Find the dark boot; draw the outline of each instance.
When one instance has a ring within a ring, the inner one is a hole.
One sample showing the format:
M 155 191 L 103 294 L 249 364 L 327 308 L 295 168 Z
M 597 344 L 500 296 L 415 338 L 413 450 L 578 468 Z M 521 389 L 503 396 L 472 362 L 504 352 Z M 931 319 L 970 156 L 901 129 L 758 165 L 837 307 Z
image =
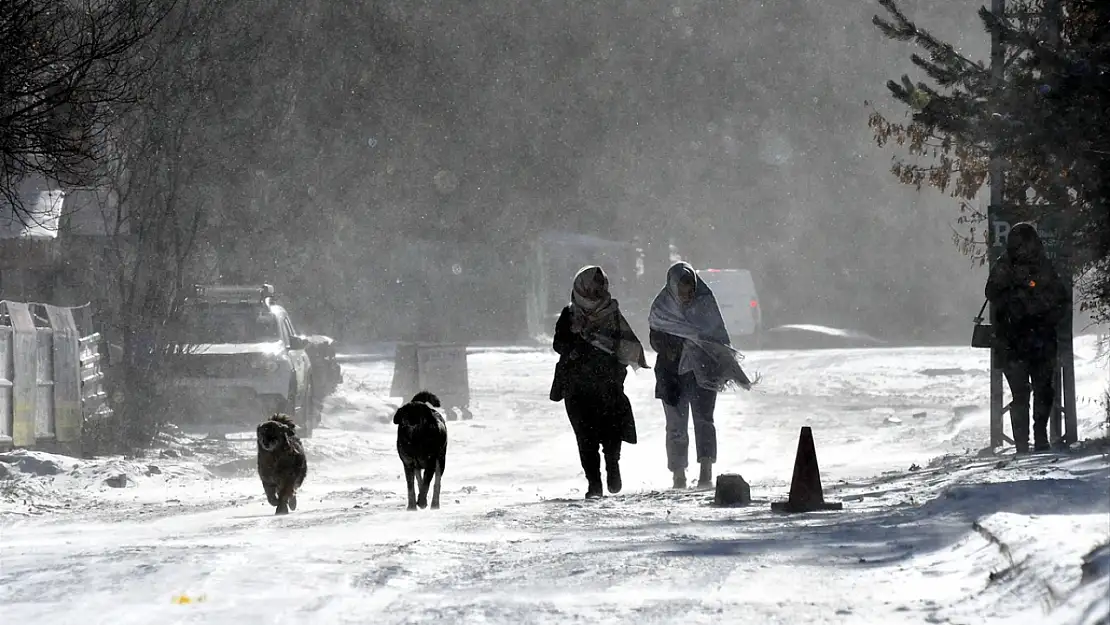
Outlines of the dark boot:
M 1038 435 L 1036 432 L 1034 435 L 1033 452 L 1043 452 L 1050 451 L 1052 447 L 1048 439 L 1047 434 L 1043 435 Z
M 1047 431 L 1047 423 L 1036 423 L 1033 429 L 1034 451 L 1040 452 L 1043 451 L 1049 451 L 1051 448 Z
M 700 469 L 699 478 L 697 486 L 698 489 L 710 489 L 713 487 L 712 462 L 708 460 L 702 460 L 700 463 Z
M 585 498 L 588 499 L 600 498 L 604 496 L 604 493 L 600 476 L 599 474 L 592 476 L 588 476 L 588 486 Z
M 672 489 L 685 489 L 687 486 L 687 482 L 684 470 L 677 470 L 673 472 L 673 482 Z
M 603 489 L 601 477 L 601 459 L 598 450 L 598 443 L 594 440 L 588 438 L 578 437 L 578 444 L 581 462 L 588 484 L 586 498 L 590 499 L 603 496 Z
M 620 492 L 622 488 L 622 482 L 619 465 L 619 461 L 611 455 L 606 455 L 606 480 L 608 489 L 611 494 L 616 494 Z

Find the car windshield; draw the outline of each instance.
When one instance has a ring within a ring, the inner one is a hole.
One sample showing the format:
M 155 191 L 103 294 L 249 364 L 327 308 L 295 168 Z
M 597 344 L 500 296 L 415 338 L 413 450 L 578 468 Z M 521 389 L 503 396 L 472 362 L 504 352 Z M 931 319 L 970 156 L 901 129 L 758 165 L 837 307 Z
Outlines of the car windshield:
M 175 333 L 178 341 L 191 344 L 204 343 L 223 343 L 227 344 L 272 342 L 280 340 L 281 336 L 277 320 L 269 310 L 256 304 L 195 304 L 185 308 Z

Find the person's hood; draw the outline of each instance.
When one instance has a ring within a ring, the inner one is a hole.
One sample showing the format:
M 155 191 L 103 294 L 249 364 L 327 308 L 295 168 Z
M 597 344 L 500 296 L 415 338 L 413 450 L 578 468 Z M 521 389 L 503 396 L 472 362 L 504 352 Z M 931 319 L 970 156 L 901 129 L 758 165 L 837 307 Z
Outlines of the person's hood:
M 1007 253 L 1012 259 L 1023 262 L 1037 261 L 1045 256 L 1045 252 L 1042 240 L 1034 227 L 1028 223 L 1019 223 L 1010 230 L 1007 241 Z

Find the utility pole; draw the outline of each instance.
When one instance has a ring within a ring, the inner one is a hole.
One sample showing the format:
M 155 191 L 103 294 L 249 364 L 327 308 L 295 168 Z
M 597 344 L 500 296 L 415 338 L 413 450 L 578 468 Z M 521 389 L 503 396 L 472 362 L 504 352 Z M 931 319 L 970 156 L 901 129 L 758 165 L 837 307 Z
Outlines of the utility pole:
M 1055 379 L 1056 401 L 1050 424 L 1050 440 L 1055 444 L 1060 442 L 1069 445 L 1078 441 L 1073 346 L 1074 332 L 1073 293 L 1074 289 L 1073 276 L 1074 249 L 1071 239 L 1071 212 L 1058 206 L 1057 211 L 1062 213 L 1057 232 L 1067 237 L 1062 243 L 1057 266 L 1068 290 L 1068 311 L 1057 332 L 1059 345 L 1057 368 Z M 1047 46 L 1058 51 L 1062 42 L 1061 33 L 1062 11 L 1061 0 L 1045 0 L 1043 21 Z M 1057 76 L 1053 75 L 1045 78 L 1051 89 L 1055 90 L 1058 84 Z
M 992 271 L 997 258 L 994 248 L 1001 244 L 998 240 L 1004 232 L 1008 232 L 1008 227 L 1003 231 L 1001 222 L 1004 199 L 1004 171 L 1001 156 L 994 154 L 990 164 L 990 199 L 988 209 L 988 267 Z M 1003 380 L 1001 355 L 997 346 L 992 344 L 990 351 L 990 448 L 1000 448 L 1006 440 L 1003 424 Z M 994 85 L 997 90 L 1002 86 L 1004 79 L 1005 47 L 997 33 L 992 33 L 991 50 L 991 71 Z M 992 0 L 992 14 L 999 19 L 1004 19 L 1006 0 Z M 989 314 L 992 327 L 997 329 L 997 311 L 991 305 Z

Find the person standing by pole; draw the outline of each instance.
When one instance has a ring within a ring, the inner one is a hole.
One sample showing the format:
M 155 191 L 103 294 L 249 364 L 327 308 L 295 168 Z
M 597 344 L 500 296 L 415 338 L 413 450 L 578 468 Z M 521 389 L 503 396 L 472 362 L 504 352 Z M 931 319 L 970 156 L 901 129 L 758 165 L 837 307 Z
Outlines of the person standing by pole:
M 1045 251 L 1043 243 L 1034 226 L 1028 223 L 1018 223 L 1009 231 L 1005 254 L 993 266 L 985 288 L 985 294 L 995 316 L 995 338 L 1003 372 L 1013 396 L 1010 411 L 1015 445 L 1019 453 L 1029 452 L 1030 423 L 1030 393 L 1033 395 L 1033 444 L 1036 451 L 1049 450 L 1048 423 L 1056 397 L 1057 359 L 1058 347 L 1057 328 L 1069 309 L 1068 291 Z

